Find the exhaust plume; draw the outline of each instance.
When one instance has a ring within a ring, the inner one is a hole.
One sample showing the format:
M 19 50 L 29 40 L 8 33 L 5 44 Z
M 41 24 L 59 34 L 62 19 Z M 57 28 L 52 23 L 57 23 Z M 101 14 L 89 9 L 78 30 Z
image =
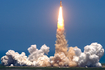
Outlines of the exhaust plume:
M 57 32 L 56 36 L 57 40 L 56 39 L 55 50 L 56 48 L 55 53 L 59 53 L 64 52 L 65 55 L 67 55 L 67 49 L 68 49 L 67 45 L 68 47 L 67 42 L 65 38 L 64 31 L 64 22 L 62 10 L 62 6 L 60 6 L 59 11 L 58 19 L 57 28 Z M 62 3 L 61 1 L 60 4 Z
M 74 48 L 72 47 L 71 46 L 68 50 L 68 46 L 67 41 L 65 38 L 65 31 L 64 33 L 65 29 L 64 26 L 64 22 L 62 10 L 62 6 L 61 6 L 60 6 L 58 18 L 57 28 L 57 32 L 56 37 L 57 38 L 55 46 L 55 53 L 54 57 L 51 57 L 51 64 L 52 66 L 61 67 L 65 67 L 69 66 L 70 67 L 77 66 L 77 63 L 73 61 L 73 57 L 75 54 Z M 61 2 L 59 3 L 62 5 Z

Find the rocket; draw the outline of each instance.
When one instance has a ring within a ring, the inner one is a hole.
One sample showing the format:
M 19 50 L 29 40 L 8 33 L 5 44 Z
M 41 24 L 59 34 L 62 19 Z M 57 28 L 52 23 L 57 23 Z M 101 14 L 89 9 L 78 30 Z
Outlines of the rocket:
M 62 8 L 62 1 L 60 1 L 60 5 Z
M 63 12 L 62 5 L 62 1 L 60 1 L 59 13 L 58 18 L 57 27 L 58 29 L 56 30 L 64 30 L 64 25 Z

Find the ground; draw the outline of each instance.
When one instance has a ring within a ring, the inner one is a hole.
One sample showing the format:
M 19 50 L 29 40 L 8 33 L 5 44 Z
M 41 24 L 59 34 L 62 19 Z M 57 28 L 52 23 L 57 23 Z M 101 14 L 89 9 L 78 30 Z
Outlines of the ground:
M 14 69 L 25 69 L 32 70 L 30 69 L 39 70 L 105 70 L 105 64 L 101 64 L 104 66 L 101 68 L 93 67 L 89 68 L 81 67 L 76 67 L 64 68 L 52 67 L 34 67 L 22 66 L 11 67 L 5 66 L 0 65 L 0 69 L 4 69 L 8 70 L 9 68 L 9 70 Z

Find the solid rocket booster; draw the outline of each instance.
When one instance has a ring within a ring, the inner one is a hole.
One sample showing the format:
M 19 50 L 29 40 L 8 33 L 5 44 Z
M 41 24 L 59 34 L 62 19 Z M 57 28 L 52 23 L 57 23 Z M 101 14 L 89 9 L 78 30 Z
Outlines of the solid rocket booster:
M 62 1 L 60 1 L 60 6 L 62 6 Z

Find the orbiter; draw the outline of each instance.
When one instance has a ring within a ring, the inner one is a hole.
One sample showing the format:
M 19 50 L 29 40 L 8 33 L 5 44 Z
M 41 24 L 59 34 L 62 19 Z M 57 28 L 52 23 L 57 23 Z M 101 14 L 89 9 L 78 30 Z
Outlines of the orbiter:
M 62 1 L 60 1 L 60 6 L 62 6 Z

